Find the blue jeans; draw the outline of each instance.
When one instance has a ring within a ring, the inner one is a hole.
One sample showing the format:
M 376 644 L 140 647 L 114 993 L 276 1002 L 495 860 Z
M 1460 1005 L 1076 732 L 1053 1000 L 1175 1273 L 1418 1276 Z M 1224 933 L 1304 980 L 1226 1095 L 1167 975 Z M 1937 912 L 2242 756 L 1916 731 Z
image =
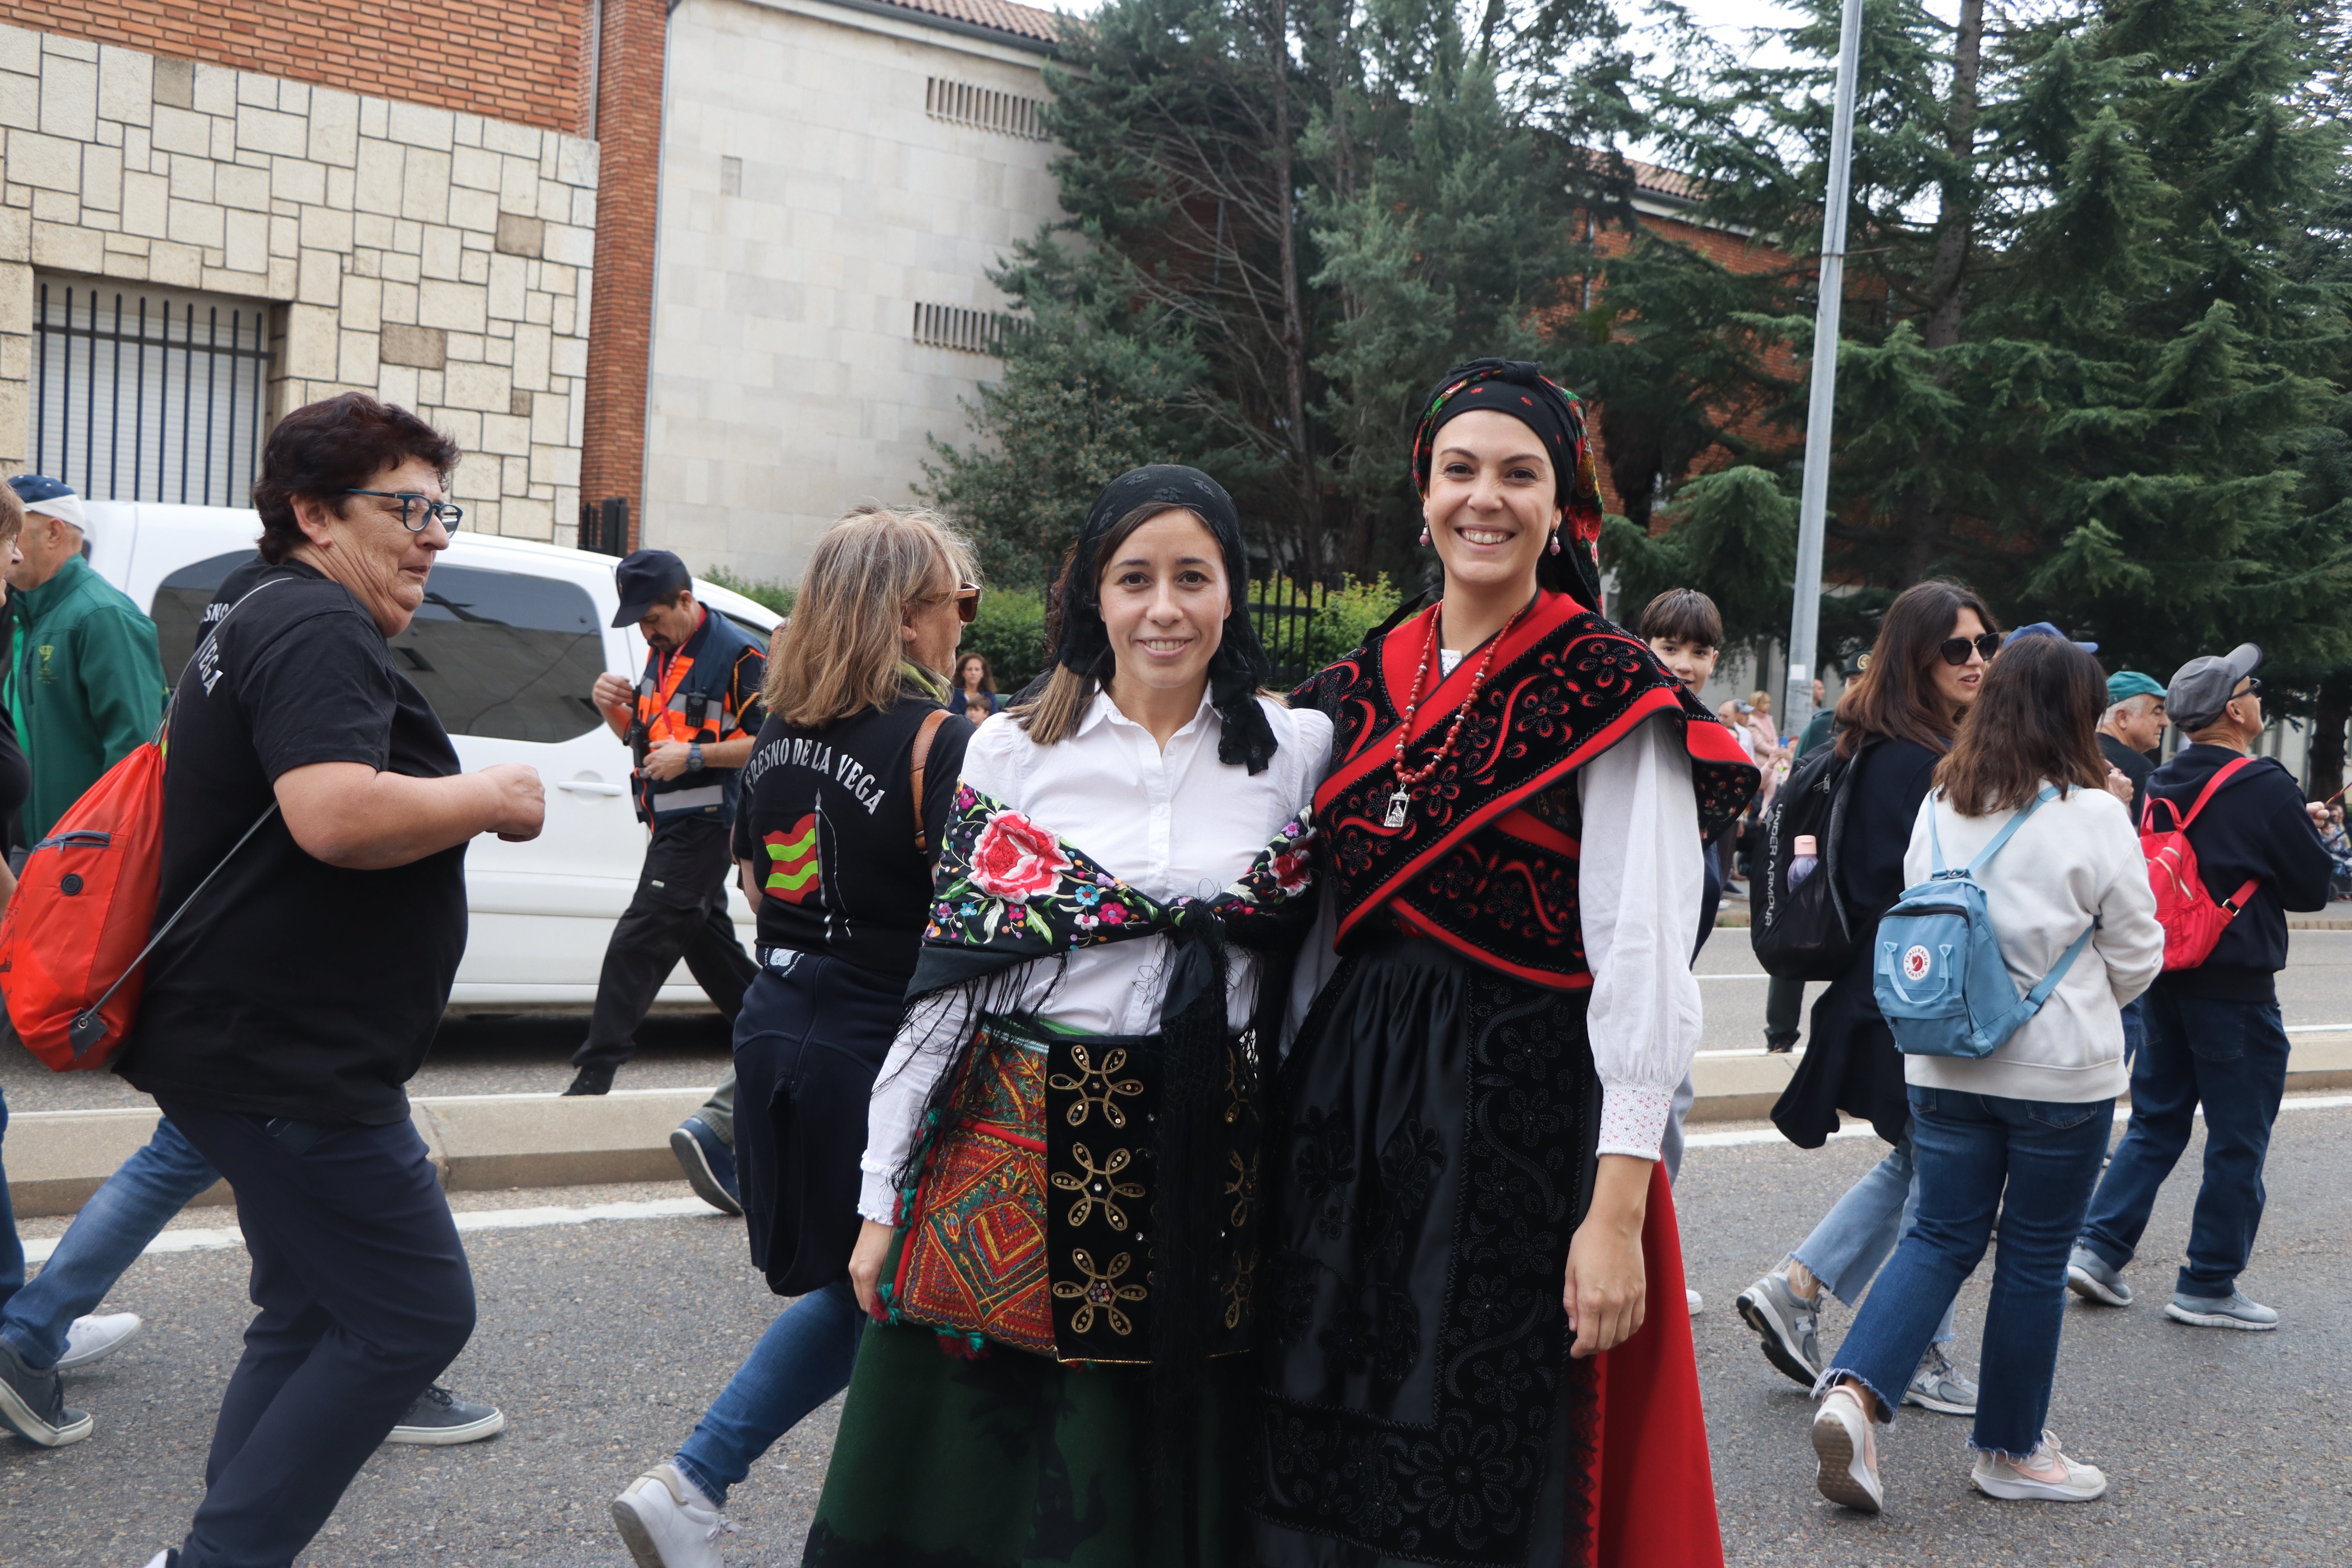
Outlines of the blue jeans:
M 1880 1268 L 1910 1227 L 1919 1205 L 1921 1187 L 1916 1166 L 1912 1134 L 1908 1131 L 1881 1163 L 1854 1184 L 1791 1254 L 1839 1300 L 1851 1308 L 1868 1288 Z M 1933 1340 L 1945 1344 L 1955 1337 L 1951 1306 L 1948 1304 Z
M 4 1157 L 0 1157 L 0 1306 L 11 1300 L 24 1284 L 25 1260 L 14 1220 L 12 1205 L 7 1191 Z M 8 1118 L 5 1092 L 0 1092 L 0 1156 L 4 1156 L 5 1132 Z
M 1980 1352 L 1979 1402 L 1971 1447 L 2014 1459 L 2023 1459 L 2042 1442 L 2064 1312 L 2067 1259 L 2095 1185 L 2115 1114 L 2113 1100 L 2052 1104 L 1914 1086 L 1908 1091 L 1921 1191 L 1917 1216 L 1859 1313 L 1821 1386 L 1849 1375 L 1872 1389 L 1888 1425 L 1940 1312 L 1948 1325 L 1951 1301 L 1982 1257 L 1998 1217 L 2000 1237 Z
M 2145 1038 L 2144 1007 L 2147 999 L 2144 994 L 2121 1008 L 2121 1014 L 2125 1047 L 2125 1064 L 2128 1071 L 2133 1067 Z
M 32 1368 L 48 1369 L 60 1358 L 72 1321 L 97 1306 L 128 1267 L 173 1216 L 220 1178 L 213 1165 L 187 1142 L 169 1118 L 160 1120 L 149 1142 L 129 1158 L 84 1205 L 38 1276 L 0 1308 L 0 1334 Z
M 776 1319 L 675 1458 L 677 1468 L 722 1507 L 731 1486 L 744 1480 L 752 1464 L 805 1415 L 848 1385 L 865 1319 L 846 1279 L 803 1295 Z
M 2247 1263 L 2267 1197 L 2262 1173 L 2284 1088 L 2289 1048 L 2277 1003 L 2222 1000 L 2179 993 L 2160 983 L 2144 996 L 2145 1039 L 2132 1071 L 2130 1122 L 2091 1204 L 2080 1240 L 2117 1269 L 2133 1260 L 2158 1190 L 2189 1143 L 2196 1108 L 2201 1101 L 2207 1121 L 2203 1175 L 2192 1218 L 2187 1265 L 2179 1271 L 2176 1290 L 2195 1299 L 2228 1297 Z

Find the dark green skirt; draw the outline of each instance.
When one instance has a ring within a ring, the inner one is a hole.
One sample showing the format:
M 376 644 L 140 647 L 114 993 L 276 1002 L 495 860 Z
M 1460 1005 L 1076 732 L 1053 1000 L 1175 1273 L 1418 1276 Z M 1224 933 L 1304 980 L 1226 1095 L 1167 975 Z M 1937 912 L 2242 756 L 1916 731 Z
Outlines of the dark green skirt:
M 1239 1489 L 1254 1428 L 1254 1371 L 1246 1355 L 1211 1362 L 1189 1483 L 1153 1487 L 1144 1469 L 1151 1413 L 1148 1368 L 1078 1368 L 993 1345 L 973 1361 L 949 1354 L 926 1327 L 866 1325 L 803 1563 L 809 1568 L 1230 1568 L 1247 1562 Z

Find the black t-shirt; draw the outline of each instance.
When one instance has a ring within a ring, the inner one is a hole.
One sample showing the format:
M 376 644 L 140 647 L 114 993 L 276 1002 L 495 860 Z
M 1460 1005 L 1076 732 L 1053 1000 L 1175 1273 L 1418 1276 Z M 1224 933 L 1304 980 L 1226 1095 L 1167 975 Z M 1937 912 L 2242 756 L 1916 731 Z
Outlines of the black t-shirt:
M 2151 757 L 2115 737 L 2101 731 L 2096 737 L 2100 751 L 2107 763 L 2123 773 L 2131 782 L 2134 791 L 2130 807 L 2132 821 L 2137 830 L 2145 806 L 2147 780 L 2158 765 Z
M 880 974 L 900 979 L 912 975 L 928 913 L 933 866 L 973 726 L 957 711 L 938 726 L 926 762 L 923 820 L 928 854 L 916 850 L 911 772 L 912 746 L 922 720 L 940 704 L 910 691 L 891 710 L 868 710 L 815 730 L 798 729 L 770 716 L 743 770 L 743 795 L 735 829 L 734 858 L 753 862 L 761 894 L 757 903 L 761 945 L 830 955 Z
M 323 762 L 352 762 L 414 777 L 455 775 L 459 759 L 425 697 L 394 667 L 383 635 L 351 592 L 301 563 L 268 569 L 181 677 L 168 737 L 159 921 L 168 918 L 217 864 L 221 872 L 150 958 L 142 1008 L 119 1068 L 140 1089 L 218 1109 L 314 1121 L 394 1122 L 408 1114 L 404 1086 L 424 1060 L 468 933 L 462 844 L 399 868 L 362 871 L 331 867 L 302 851 L 278 813 L 231 857 L 230 848 L 274 803 L 273 783 L 291 769 Z

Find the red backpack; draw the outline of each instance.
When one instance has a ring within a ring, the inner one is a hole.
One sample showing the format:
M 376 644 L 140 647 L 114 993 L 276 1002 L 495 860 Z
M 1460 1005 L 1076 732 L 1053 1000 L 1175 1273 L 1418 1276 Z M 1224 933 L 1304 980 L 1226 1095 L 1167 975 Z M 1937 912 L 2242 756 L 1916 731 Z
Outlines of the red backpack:
M 32 1053 L 53 1070 L 93 1069 L 107 1067 L 131 1031 L 142 991 L 143 961 L 226 864 L 278 809 L 273 803 L 161 927 L 155 928 L 163 848 L 164 747 L 173 711 L 168 704 L 155 737 L 126 755 L 74 803 L 30 852 L 0 924 L 0 989 L 11 1023 Z
M 2210 955 L 2227 926 L 2260 885 L 2260 879 L 2250 879 L 2227 900 L 2214 901 L 2203 880 L 2186 831 L 2221 787 L 2255 759 L 2241 757 L 2217 771 L 2184 816 L 2175 802 L 2150 795 L 2145 805 L 2139 837 L 2157 902 L 2157 917 L 2165 933 L 2164 971 L 2198 967 Z M 2158 832 L 2153 820 L 2159 804 L 2170 813 L 2175 826 Z

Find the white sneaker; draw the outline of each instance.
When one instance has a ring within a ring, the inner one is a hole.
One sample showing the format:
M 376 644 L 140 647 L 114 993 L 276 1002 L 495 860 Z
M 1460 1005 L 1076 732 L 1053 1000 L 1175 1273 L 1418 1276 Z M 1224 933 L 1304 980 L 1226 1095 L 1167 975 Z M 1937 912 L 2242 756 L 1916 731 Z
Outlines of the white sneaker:
M 1822 1496 L 1843 1506 L 1874 1514 L 1883 1510 L 1883 1489 L 1877 1472 L 1871 1422 L 1858 1399 L 1847 1387 L 1835 1387 L 1822 1399 L 1811 1424 L 1811 1436 L 1818 1458 L 1817 1486 Z
M 1981 1452 L 1978 1454 L 1970 1477 L 1973 1486 L 1989 1496 L 2002 1500 L 2084 1502 L 2097 1500 L 2106 1491 L 2106 1478 L 2098 1468 L 2075 1462 L 2064 1456 L 2055 1436 L 2045 1431 L 2042 1442 L 2022 1464 Z
M 1686 1287 L 1686 1298 L 1689 1315 L 1695 1318 L 1704 1311 L 1704 1299 L 1701 1293 L 1695 1289 Z
M 720 1568 L 719 1536 L 738 1530 L 673 1463 L 667 1462 L 646 1473 L 614 1500 L 611 1510 L 614 1524 L 638 1568 Z
M 142 1328 L 142 1320 L 134 1313 L 80 1316 L 69 1327 L 64 1352 L 55 1369 L 60 1372 L 75 1370 L 99 1361 L 135 1338 Z

